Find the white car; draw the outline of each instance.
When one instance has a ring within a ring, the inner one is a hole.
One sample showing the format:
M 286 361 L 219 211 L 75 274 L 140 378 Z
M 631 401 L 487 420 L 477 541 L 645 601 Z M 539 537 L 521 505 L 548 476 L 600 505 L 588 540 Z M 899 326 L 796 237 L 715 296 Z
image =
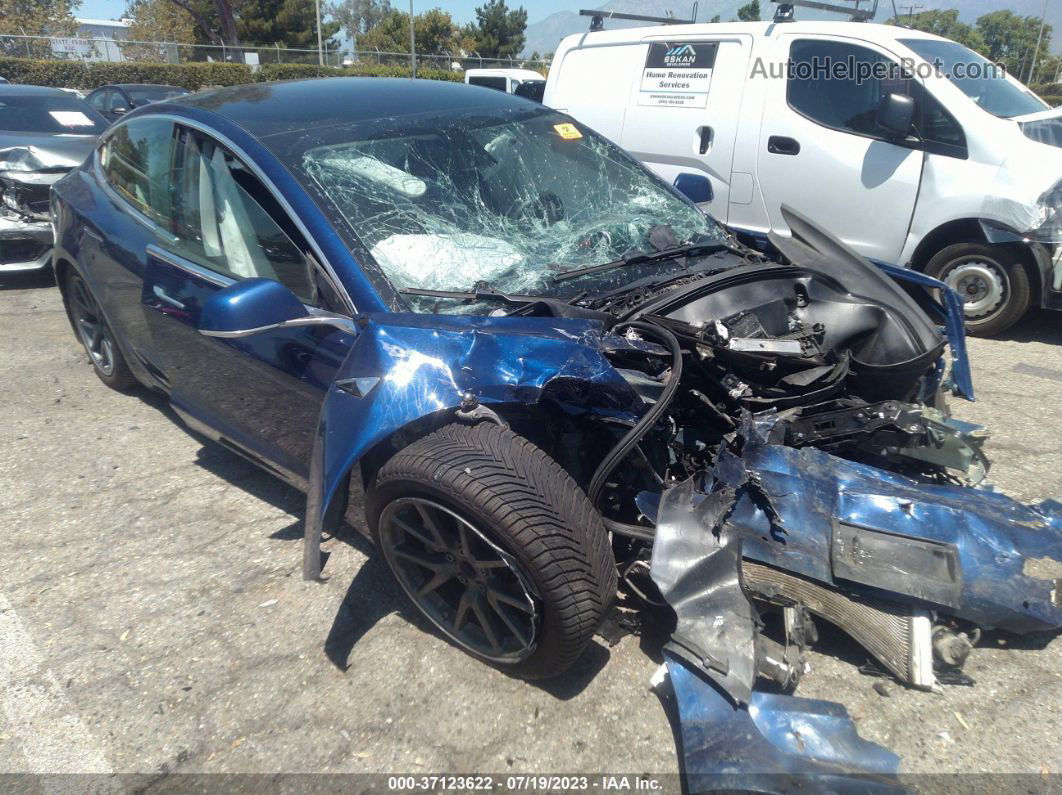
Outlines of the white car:
M 495 89 L 510 93 L 516 93 L 518 87 L 526 83 L 545 83 L 545 78 L 539 73 L 533 70 L 514 68 L 479 68 L 465 70 L 465 84 L 476 85 Z
M 783 203 L 801 211 L 871 260 L 909 266 L 945 281 L 964 297 L 968 330 L 975 334 L 996 334 L 1018 320 L 1029 306 L 1062 307 L 1062 119 L 1031 91 L 977 54 L 950 40 L 900 27 L 861 23 L 819 22 L 692 24 L 593 32 L 566 37 L 554 57 L 545 92 L 545 104 L 568 113 L 617 142 L 672 183 L 683 173 L 687 193 L 731 229 L 755 237 L 788 232 L 780 211 Z

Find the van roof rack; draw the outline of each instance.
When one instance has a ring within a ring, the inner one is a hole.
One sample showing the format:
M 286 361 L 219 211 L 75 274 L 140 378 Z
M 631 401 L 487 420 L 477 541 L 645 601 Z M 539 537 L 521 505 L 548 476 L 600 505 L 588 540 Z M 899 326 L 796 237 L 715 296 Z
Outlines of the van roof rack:
M 840 5 L 836 3 L 821 2 L 817 0 L 771 0 L 778 5 L 773 21 L 777 23 L 784 22 L 790 22 L 794 20 L 794 7 L 798 6 L 817 10 L 828 11 L 849 15 L 850 21 L 861 22 L 867 22 L 873 20 L 877 13 L 878 0 L 847 0 L 855 5 Z M 869 3 L 870 7 L 860 7 L 865 3 Z
M 604 31 L 604 19 L 619 19 L 664 24 L 695 24 L 699 2 L 694 2 L 691 17 L 687 19 L 679 19 L 672 16 L 661 17 L 626 13 L 606 10 L 594 9 L 589 10 L 583 9 L 579 11 L 580 16 L 591 16 L 590 32 Z

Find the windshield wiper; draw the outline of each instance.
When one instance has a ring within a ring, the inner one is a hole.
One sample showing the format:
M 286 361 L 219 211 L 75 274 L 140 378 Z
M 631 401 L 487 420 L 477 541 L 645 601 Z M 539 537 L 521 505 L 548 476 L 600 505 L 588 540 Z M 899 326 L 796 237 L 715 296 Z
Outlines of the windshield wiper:
M 627 255 L 619 259 L 605 263 L 561 272 L 552 276 L 552 281 L 556 283 L 565 281 L 585 275 L 625 266 L 652 262 L 680 257 L 687 257 L 707 254 L 722 250 L 732 250 L 732 246 L 728 242 L 712 241 L 713 242 L 695 243 L 674 247 L 652 252 L 639 252 Z
M 514 295 L 503 293 L 484 281 L 478 281 L 470 290 L 462 291 L 453 291 L 416 288 L 400 288 L 399 293 L 406 295 L 472 301 L 496 301 L 512 304 L 525 304 L 541 300 L 541 296 Z

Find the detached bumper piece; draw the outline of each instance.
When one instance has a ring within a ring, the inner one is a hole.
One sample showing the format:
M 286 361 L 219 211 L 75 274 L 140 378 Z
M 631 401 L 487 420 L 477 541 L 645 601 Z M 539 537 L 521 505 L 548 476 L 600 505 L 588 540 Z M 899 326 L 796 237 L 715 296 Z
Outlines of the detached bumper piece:
M 938 416 L 906 415 L 901 405 L 861 408 L 862 417 L 820 411 L 810 417 L 799 411 L 746 415 L 737 431 L 719 447 L 712 470 L 668 489 L 659 502 L 650 574 L 675 614 L 677 627 L 664 652 L 679 711 L 685 763 L 691 791 L 725 788 L 783 792 L 799 787 L 888 790 L 896 787 L 897 757 L 860 739 L 842 706 L 756 690 L 761 678 L 784 691 L 795 687 L 805 669 L 804 652 L 816 639 L 815 620 L 824 619 L 846 631 L 891 675 L 910 687 L 939 691 L 942 680 L 963 680 L 961 669 L 983 627 L 1022 633 L 1062 627 L 1062 506 L 1053 501 L 1029 506 L 986 488 L 902 475 L 852 457 L 902 469 L 904 463 L 936 458 L 975 483 L 984 475 L 981 429 Z M 883 424 L 923 437 L 919 446 L 909 445 L 902 434 L 880 437 Z M 847 457 L 800 445 L 806 441 L 822 445 Z M 777 626 L 764 619 L 771 612 L 782 614 Z
M 905 791 L 896 778 L 900 759 L 888 750 L 860 738 L 846 709 L 835 703 L 756 691 L 747 705 L 737 706 L 715 686 L 679 659 L 665 651 L 666 664 L 679 715 L 687 790 L 692 793 L 722 790 L 772 792 L 837 792 L 896 793 Z

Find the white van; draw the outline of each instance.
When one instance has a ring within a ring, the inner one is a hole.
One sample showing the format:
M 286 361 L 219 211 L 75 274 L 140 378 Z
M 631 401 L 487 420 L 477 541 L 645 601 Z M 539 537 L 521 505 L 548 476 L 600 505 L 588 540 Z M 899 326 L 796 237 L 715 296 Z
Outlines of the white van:
M 499 90 L 509 93 L 516 93 L 517 88 L 526 83 L 544 83 L 545 79 L 541 74 L 533 70 L 514 68 L 478 68 L 465 70 L 465 84 L 482 86 Z
M 756 237 L 788 231 L 779 212 L 783 203 L 798 209 L 870 259 L 913 267 L 945 281 L 964 297 L 969 332 L 995 334 L 1015 322 L 1030 305 L 1062 309 L 1062 156 L 1062 111 L 1052 111 L 1024 86 L 963 46 L 939 37 L 899 27 L 863 23 L 814 21 L 676 25 L 591 32 L 567 37 L 555 53 L 543 100 L 614 140 L 670 182 L 680 177 L 684 191 L 736 232 Z

